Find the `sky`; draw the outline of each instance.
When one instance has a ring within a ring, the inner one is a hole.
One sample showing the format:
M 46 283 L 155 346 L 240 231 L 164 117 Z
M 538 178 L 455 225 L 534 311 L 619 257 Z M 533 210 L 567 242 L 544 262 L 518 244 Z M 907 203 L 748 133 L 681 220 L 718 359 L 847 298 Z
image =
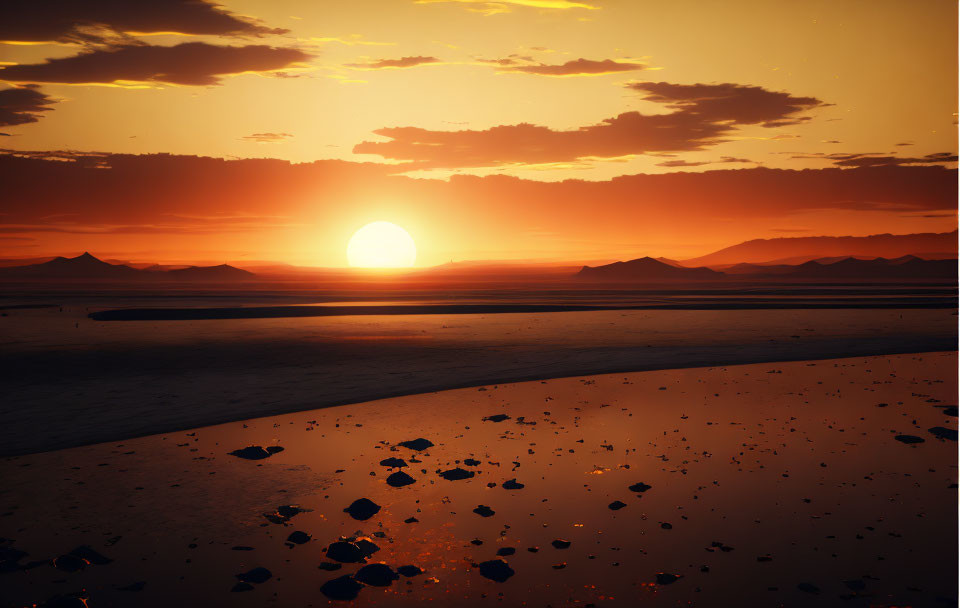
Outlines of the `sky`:
M 78 253 L 85 250 L 116 258 L 165 262 L 263 260 L 322 266 L 345 266 L 347 241 L 365 223 L 388 220 L 406 228 L 417 243 L 419 266 L 469 259 L 596 261 L 655 255 L 684 259 L 752 238 L 945 231 L 957 228 L 957 3 L 949 1 L 765 1 L 359 0 L 349 2 L 152 0 L 149 4 L 110 0 L 11 1 L 0 7 L 0 179 L 0 254 L 7 257 Z

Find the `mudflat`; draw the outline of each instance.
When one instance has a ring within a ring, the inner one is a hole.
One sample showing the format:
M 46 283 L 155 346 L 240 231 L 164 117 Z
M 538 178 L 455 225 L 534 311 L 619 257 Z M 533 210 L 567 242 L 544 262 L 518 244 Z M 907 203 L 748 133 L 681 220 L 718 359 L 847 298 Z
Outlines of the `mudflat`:
M 344 602 L 366 606 L 636 606 L 795 606 L 956 605 L 957 384 L 955 351 L 596 375 L 468 388 L 274 416 L 142 438 L 0 460 L 4 568 L 0 576 L 6 605 L 86 600 L 90 607 L 138 605 L 322 606 Z

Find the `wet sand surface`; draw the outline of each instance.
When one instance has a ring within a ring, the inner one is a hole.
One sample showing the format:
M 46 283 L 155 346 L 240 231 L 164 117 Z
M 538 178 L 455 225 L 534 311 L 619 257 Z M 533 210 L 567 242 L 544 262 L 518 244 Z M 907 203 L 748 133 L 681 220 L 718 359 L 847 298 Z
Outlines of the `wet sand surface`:
M 584 374 L 957 349 L 957 319 L 955 310 L 672 310 L 561 312 L 530 314 L 390 315 L 181 321 L 97 322 L 86 315 L 111 303 L 107 297 L 89 306 L 66 303 L 61 307 L 4 310 L 0 319 L 0 378 L 5 396 L 0 402 L 0 455 L 22 454 L 171 431 L 248 418 L 452 388 Z M 150 306 L 150 300 L 138 300 L 131 305 Z
M 128 606 L 591 606 L 956 606 L 957 568 L 957 353 L 937 353 L 612 374 L 497 385 L 410 396 L 238 422 L 177 433 L 0 460 L 0 606 L 20 606 L 57 600 L 51 605 Z

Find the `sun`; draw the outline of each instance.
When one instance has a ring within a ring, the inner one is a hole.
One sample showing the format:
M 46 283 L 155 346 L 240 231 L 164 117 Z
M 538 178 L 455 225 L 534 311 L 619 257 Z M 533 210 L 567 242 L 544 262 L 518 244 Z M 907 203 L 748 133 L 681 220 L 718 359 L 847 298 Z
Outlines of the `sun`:
M 349 265 L 353 267 L 370 268 L 399 268 L 412 267 L 416 259 L 416 247 L 414 241 L 407 231 L 401 227 L 392 223 L 384 221 L 378 221 L 366 225 L 356 231 L 349 241 L 347 248 L 347 256 Z

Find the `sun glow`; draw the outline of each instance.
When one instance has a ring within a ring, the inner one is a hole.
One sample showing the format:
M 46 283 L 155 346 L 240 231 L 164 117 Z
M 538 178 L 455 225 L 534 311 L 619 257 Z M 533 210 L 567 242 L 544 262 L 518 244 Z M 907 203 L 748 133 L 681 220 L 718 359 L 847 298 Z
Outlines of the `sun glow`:
M 416 259 L 416 247 L 413 239 L 403 228 L 389 222 L 378 221 L 366 225 L 359 229 L 351 238 L 347 247 L 347 256 L 349 265 L 353 267 L 370 268 L 397 268 L 412 267 Z

